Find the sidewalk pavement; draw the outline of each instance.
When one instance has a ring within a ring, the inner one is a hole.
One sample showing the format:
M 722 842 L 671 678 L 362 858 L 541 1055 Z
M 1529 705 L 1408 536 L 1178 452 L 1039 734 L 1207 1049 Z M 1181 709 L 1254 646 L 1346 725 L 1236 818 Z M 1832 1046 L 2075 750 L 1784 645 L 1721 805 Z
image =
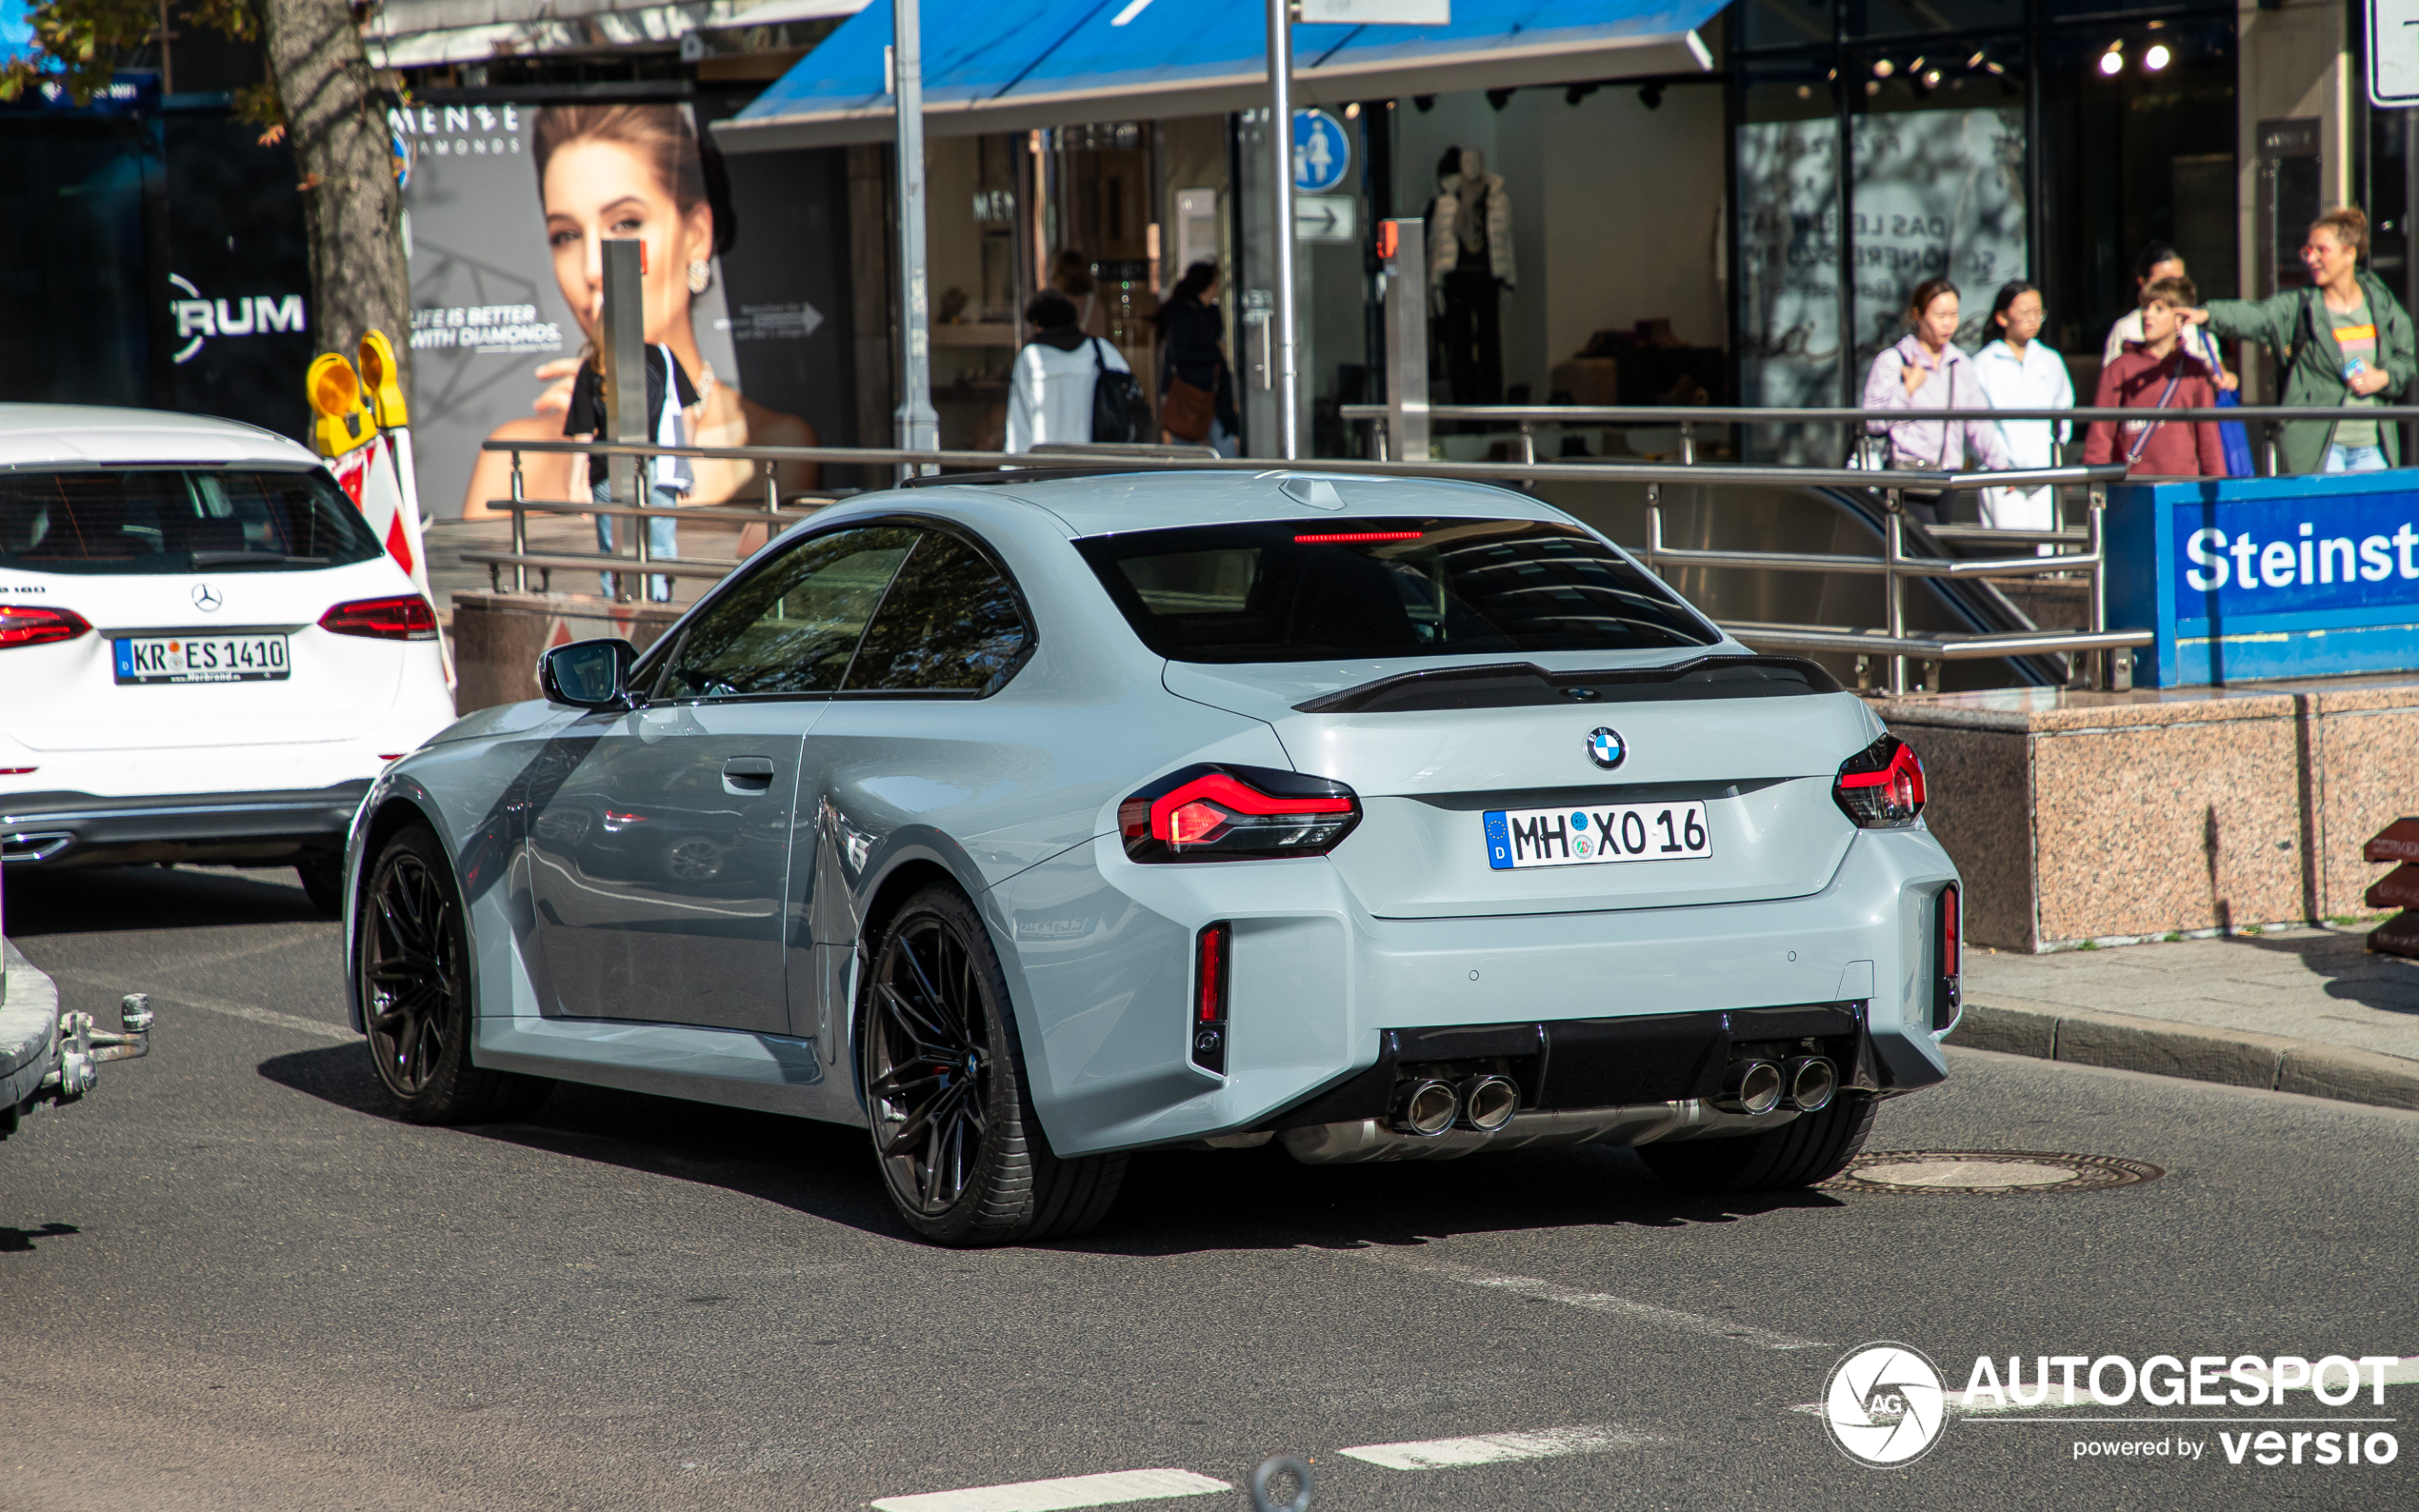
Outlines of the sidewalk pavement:
M 2256 934 L 2029 956 L 1969 947 L 1964 965 L 1965 1016 L 1949 1044 L 2419 1110 L 2419 963 L 2366 952 L 2363 928 L 2275 928 Z

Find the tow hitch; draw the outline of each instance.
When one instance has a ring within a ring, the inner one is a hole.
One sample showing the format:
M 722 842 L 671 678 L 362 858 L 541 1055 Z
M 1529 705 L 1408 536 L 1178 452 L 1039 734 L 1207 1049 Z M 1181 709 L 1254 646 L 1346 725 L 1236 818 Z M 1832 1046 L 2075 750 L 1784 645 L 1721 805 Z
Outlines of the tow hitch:
M 0 1140 L 14 1132 L 23 1115 L 45 1103 L 60 1106 L 79 1100 L 96 1086 L 100 1063 L 147 1056 L 154 1015 L 148 994 L 130 992 L 120 1001 L 118 1031 L 100 1030 L 88 1011 L 59 1011 L 55 985 L 11 945 L 7 945 L 5 965 L 0 967 Z

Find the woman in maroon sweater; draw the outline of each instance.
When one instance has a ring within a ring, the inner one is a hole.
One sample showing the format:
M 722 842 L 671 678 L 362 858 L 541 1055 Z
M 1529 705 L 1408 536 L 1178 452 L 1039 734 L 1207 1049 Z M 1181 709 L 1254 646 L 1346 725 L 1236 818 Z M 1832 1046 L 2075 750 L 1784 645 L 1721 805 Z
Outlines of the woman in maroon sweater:
M 2102 371 L 2094 402 L 2096 407 L 2148 409 L 2215 408 L 2216 390 L 2207 368 L 2179 346 L 2183 311 L 2196 306 L 2196 292 L 2188 278 L 2172 277 L 2149 286 L 2142 313 L 2146 340 L 2126 345 L 2124 352 Z M 2104 465 L 2122 458 L 2130 476 L 2227 477 L 2221 431 L 2215 422 L 2095 421 L 2089 428 L 2085 455 L 2087 465 Z

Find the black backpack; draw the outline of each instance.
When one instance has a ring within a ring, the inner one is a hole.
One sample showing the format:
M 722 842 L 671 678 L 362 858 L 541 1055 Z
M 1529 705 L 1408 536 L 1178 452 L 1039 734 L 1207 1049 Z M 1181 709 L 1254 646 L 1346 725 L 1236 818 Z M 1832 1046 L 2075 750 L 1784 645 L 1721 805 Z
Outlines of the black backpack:
M 1090 439 L 1094 443 L 1137 443 L 1146 439 L 1144 432 L 1150 416 L 1141 386 L 1131 371 L 1108 369 L 1099 351 L 1099 338 L 1090 338 L 1096 371 Z

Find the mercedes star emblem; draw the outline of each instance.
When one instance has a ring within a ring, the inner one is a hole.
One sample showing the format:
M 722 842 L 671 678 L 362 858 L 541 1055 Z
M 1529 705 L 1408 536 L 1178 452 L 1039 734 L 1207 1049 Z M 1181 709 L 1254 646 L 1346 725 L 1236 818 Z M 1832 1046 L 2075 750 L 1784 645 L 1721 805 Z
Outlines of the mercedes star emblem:
M 208 584 L 197 584 L 192 590 L 192 601 L 197 608 L 206 612 L 213 612 L 221 607 L 221 595 Z

